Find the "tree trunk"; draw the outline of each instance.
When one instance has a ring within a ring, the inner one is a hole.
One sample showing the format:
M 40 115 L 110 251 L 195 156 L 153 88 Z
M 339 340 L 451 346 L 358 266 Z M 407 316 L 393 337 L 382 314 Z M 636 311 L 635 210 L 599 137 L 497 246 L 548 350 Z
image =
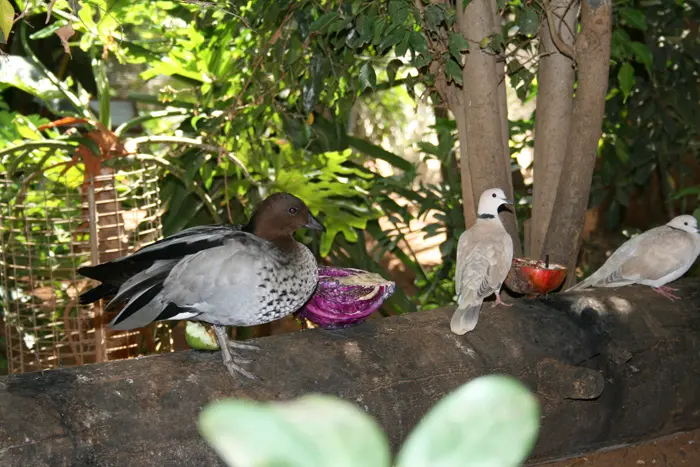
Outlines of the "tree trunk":
M 502 144 L 508 185 L 503 188 L 509 198 L 514 200 L 514 190 L 512 166 L 512 161 L 510 153 L 509 138 L 509 125 L 506 86 L 506 63 L 503 56 L 498 56 L 495 61 L 497 81 L 498 85 L 497 90 L 498 109 L 502 139 Z M 512 207 L 513 215 L 509 215 L 508 218 L 512 218 L 512 225 L 510 221 L 505 224 L 508 231 L 514 239 L 514 256 L 518 257 L 522 255 L 522 247 L 520 239 L 520 232 L 517 217 L 515 214 L 515 207 Z M 501 34 L 505 37 L 502 30 L 502 18 L 498 11 L 497 2 L 491 2 L 492 10 L 494 21 L 494 33 Z
M 574 50 L 578 71 L 578 83 L 574 100 L 564 167 L 557 189 L 551 218 L 542 250 L 550 254 L 552 261 L 565 265 L 570 270 L 565 287 L 575 283 L 575 268 L 588 204 L 591 181 L 596 159 L 598 142 L 601 135 L 606 95 L 608 86 L 608 78 L 612 30 L 612 9 L 611 0 L 583 0 L 581 11 L 581 30 L 576 41 Z
M 498 57 L 482 50 L 473 44 L 474 40 L 479 41 L 493 34 L 496 28 L 494 22 L 495 0 L 472 0 L 464 11 L 461 7 L 461 2 L 457 3 L 457 22 L 460 32 L 472 41 L 472 46 L 466 57 L 463 73 L 464 85 L 461 89 L 461 108 L 452 108 L 453 112 L 458 120 L 458 131 L 465 133 L 466 147 L 460 147 L 461 160 L 469 160 L 468 165 L 462 165 L 462 177 L 470 179 L 474 200 L 476 204 L 482 192 L 489 188 L 502 187 L 508 196 L 513 197 L 509 157 L 506 165 L 505 155 L 508 149 L 507 142 L 508 127 L 503 128 L 504 121 L 507 125 L 507 113 L 503 117 L 501 108 L 503 104 L 499 98 L 499 73 L 497 69 Z M 516 251 L 520 251 L 520 241 L 514 213 L 507 213 L 501 217 L 512 238 Z M 459 118 L 457 114 L 461 112 L 464 119 L 463 130 L 459 130 Z M 465 218 L 475 218 L 474 214 L 466 215 L 470 207 L 465 204 Z M 475 204 L 471 209 L 477 209 Z M 467 222 L 467 227 L 473 225 Z
M 533 198 L 529 237 L 529 243 L 526 247 L 528 257 L 536 259 L 544 259 L 542 248 L 549 226 L 561 173 L 566 156 L 573 102 L 574 69 L 572 60 L 558 50 L 552 39 L 552 34 L 558 34 L 562 41 L 572 47 L 574 43 L 574 34 L 578 12 L 578 2 L 567 0 L 550 0 L 549 5 L 555 31 L 550 31 L 549 23 L 542 21 L 540 28 L 540 52 L 541 56 L 539 64 L 537 106 L 535 122 L 534 175 Z
M 317 329 L 256 339 L 261 348 L 251 368 L 264 382 L 234 381 L 222 365 L 220 352 L 185 351 L 49 371 L 0 377 L 0 463 L 3 467 L 70 465 L 74 467 L 222 465 L 197 432 L 196 418 L 204 404 L 227 396 L 261 400 L 286 400 L 311 392 L 333 394 L 362 406 L 384 427 L 395 451 L 426 412 L 445 395 L 476 376 L 495 373 L 514 375 L 536 393 L 542 405 L 541 431 L 530 461 L 565 457 L 623 443 L 640 442 L 700 426 L 700 358 L 700 321 L 695 310 L 700 306 L 700 281 L 688 278 L 676 284 L 685 300 L 672 302 L 647 287 L 638 286 L 554 295 L 547 298 L 515 301 L 512 309 L 486 303 L 476 330 L 464 336 L 456 336 L 448 330 L 452 308 L 370 320 L 352 328 L 331 331 Z

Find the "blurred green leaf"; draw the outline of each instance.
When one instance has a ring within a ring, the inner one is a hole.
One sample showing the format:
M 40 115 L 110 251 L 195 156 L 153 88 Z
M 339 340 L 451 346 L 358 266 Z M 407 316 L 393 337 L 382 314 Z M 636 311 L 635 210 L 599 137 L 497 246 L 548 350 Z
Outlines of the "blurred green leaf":
M 644 13 L 640 10 L 634 8 L 622 7 L 619 12 L 624 21 L 630 26 L 637 29 L 642 30 L 647 30 L 647 26 L 645 17 Z
M 462 69 L 460 65 L 451 58 L 445 61 L 445 72 L 448 80 L 452 80 L 459 85 L 463 84 Z
M 338 18 L 338 13 L 334 12 L 329 12 L 323 14 L 310 25 L 310 30 L 313 32 L 319 32 L 329 25 L 332 22 Z
M 264 465 L 274 465 L 290 467 L 344 467 L 365 466 L 390 467 L 390 454 L 386 437 L 375 421 L 362 410 L 350 403 L 332 396 L 311 394 L 292 401 L 263 403 L 244 400 L 222 400 L 209 404 L 200 413 L 198 423 L 200 433 L 229 466 L 250 467 Z
M 7 43 L 13 26 L 14 20 L 14 10 L 9 0 L 0 0 L 0 43 Z
M 419 423 L 409 435 L 399 452 L 396 467 L 424 467 L 430 465 L 462 465 L 467 458 L 470 465 L 489 465 L 501 467 L 516 467 L 524 461 L 533 447 L 538 436 L 540 414 L 539 403 L 529 390 L 514 378 L 500 375 L 491 375 L 478 378 L 459 388 L 438 402 Z
M 6 55 L 0 59 L 0 83 L 13 86 L 38 98 L 47 103 L 55 112 L 60 113 L 55 101 L 64 97 L 60 89 L 49 79 L 44 75 L 41 69 L 22 56 L 14 55 Z
M 451 55 L 455 60 L 458 64 L 462 63 L 462 52 L 463 52 L 469 49 L 469 45 L 467 41 L 463 35 L 459 33 L 449 32 L 448 49 Z
M 369 87 L 370 88 L 374 89 L 376 85 L 376 74 L 372 65 L 370 62 L 365 62 L 361 68 L 359 75 L 360 85 L 360 89 L 363 90 Z
M 522 34 L 529 35 L 533 35 L 537 34 L 539 27 L 539 18 L 537 13 L 534 7 L 530 6 L 531 7 L 526 7 L 519 12 L 518 17 L 517 23 L 520 30 Z
M 424 20 L 426 25 L 430 31 L 436 32 L 444 19 L 444 13 L 441 7 L 435 4 L 431 4 L 427 5 L 424 11 Z
M 625 99 L 628 97 L 633 87 L 635 82 L 634 69 L 629 62 L 623 64 L 618 73 L 618 79 L 619 85 Z
M 640 42 L 630 42 L 629 46 L 632 50 L 637 60 L 644 65 L 647 71 L 651 75 L 653 72 L 653 56 L 647 45 Z

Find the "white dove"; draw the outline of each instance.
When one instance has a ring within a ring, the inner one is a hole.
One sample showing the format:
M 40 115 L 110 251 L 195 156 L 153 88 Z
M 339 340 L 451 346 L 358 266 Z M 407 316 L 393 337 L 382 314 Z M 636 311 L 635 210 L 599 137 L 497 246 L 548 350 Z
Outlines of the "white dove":
M 697 220 L 693 215 L 682 215 L 674 218 L 665 225 L 653 228 L 626 241 L 607 260 L 603 266 L 583 281 L 568 289 L 568 291 L 596 287 L 616 287 L 637 284 L 650 286 L 656 291 L 672 300 L 680 298 L 671 292 L 678 290 L 664 285 L 676 280 L 687 272 L 693 264 L 700 252 L 700 237 Z
M 480 198 L 476 223 L 461 235 L 458 245 L 456 266 L 455 287 L 458 298 L 458 307 L 451 320 L 451 331 L 458 335 L 462 335 L 474 329 L 478 321 L 480 309 L 484 299 L 493 293 L 496 293 L 496 303 L 506 305 L 500 298 L 500 289 L 510 269 L 513 255 L 513 242 L 499 219 L 498 210 L 501 205 L 513 203 L 500 188 L 492 188 L 483 192 Z

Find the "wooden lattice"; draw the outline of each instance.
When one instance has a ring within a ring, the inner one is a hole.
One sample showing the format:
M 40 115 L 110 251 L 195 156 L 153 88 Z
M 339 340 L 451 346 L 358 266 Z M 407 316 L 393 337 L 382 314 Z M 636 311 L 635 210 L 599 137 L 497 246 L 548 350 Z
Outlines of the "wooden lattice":
M 132 357 L 146 353 L 172 350 L 172 337 L 168 325 L 156 325 L 135 331 L 113 331 L 105 326 L 112 316 L 104 315 L 102 302 L 86 306 L 78 305 L 78 296 L 95 284 L 77 273 L 78 267 L 121 257 L 161 237 L 160 206 L 156 168 L 150 165 L 128 170 L 103 167 L 100 174 L 85 183 L 73 173 L 38 176 L 25 186 L 22 180 L 11 180 L 0 174 L 0 306 L 2 310 L 9 373 L 18 373 Z

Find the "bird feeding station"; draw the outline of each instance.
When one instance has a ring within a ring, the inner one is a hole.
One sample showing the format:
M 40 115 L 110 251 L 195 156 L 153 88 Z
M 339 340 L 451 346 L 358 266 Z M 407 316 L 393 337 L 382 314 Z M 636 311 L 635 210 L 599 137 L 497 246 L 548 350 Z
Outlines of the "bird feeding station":
M 110 318 L 103 313 L 103 303 L 86 306 L 78 304 L 78 296 L 90 287 L 90 280 L 80 277 L 77 270 L 80 266 L 118 258 L 160 238 L 161 228 L 157 167 L 143 163 L 126 167 L 123 160 L 114 160 L 110 165 L 103 164 L 95 175 L 86 176 L 79 163 L 64 173 L 60 170 L 37 171 L 31 174 L 0 174 L 0 300 L 9 373 L 19 373 L 133 357 L 146 351 L 171 350 L 172 344 L 169 328 L 162 325 L 131 332 L 109 330 L 105 325 Z

